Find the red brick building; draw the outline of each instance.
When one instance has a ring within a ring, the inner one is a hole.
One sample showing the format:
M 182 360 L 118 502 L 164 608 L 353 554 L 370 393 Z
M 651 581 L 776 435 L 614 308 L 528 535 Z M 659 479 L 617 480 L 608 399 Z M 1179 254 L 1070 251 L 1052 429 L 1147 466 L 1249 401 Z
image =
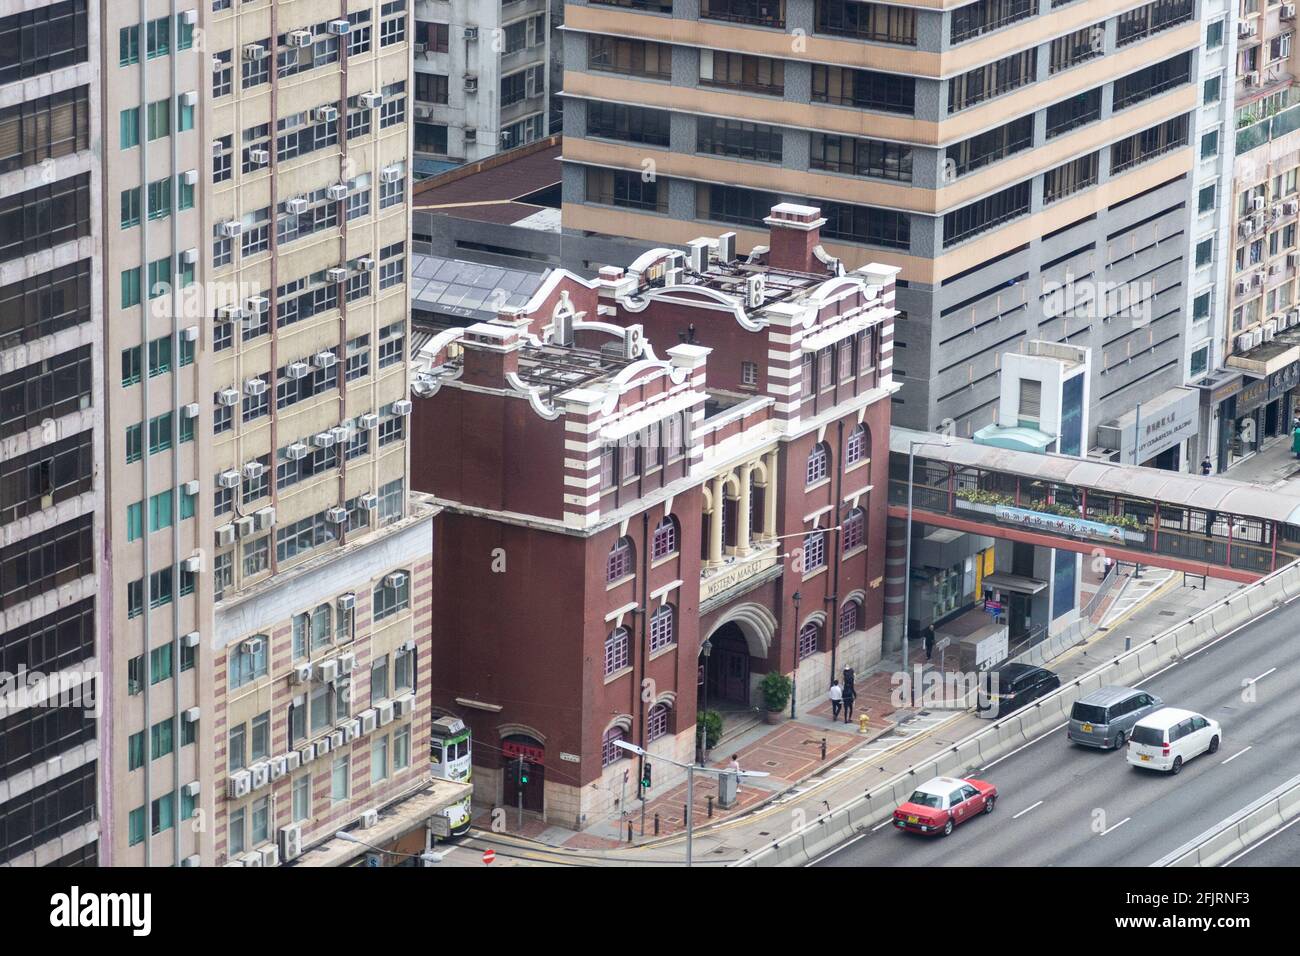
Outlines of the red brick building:
M 734 720 L 762 705 L 756 684 L 766 672 L 796 673 L 799 705 L 821 701 L 834 671 L 867 666 L 880 658 L 886 516 L 883 482 L 888 454 L 895 268 L 872 264 L 849 274 L 821 249 L 819 210 L 784 203 L 771 211 L 771 244 L 738 258 L 732 234 L 648 253 L 626 270 L 606 268 L 594 282 L 553 270 L 523 308 L 502 311 L 494 321 L 435 333 L 417 355 L 411 484 L 437 500 L 432 683 L 434 707 L 463 718 L 474 734 L 476 800 L 513 807 L 519 797 L 515 759 L 532 761 L 523 804 L 558 825 L 585 826 L 636 796 L 636 768 L 612 742 L 620 737 L 682 761 L 694 758 L 696 712 L 706 705 Z M 656 766 L 655 787 L 672 781 L 669 764 Z

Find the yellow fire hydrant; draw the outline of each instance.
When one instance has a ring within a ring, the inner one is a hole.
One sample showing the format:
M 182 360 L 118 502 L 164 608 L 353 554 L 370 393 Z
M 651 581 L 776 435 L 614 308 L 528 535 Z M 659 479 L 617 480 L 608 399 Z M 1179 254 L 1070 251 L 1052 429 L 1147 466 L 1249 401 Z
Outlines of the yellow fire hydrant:
M 869 717 L 867 713 L 863 713 L 858 716 L 859 730 L 859 734 L 866 734 L 869 722 Z

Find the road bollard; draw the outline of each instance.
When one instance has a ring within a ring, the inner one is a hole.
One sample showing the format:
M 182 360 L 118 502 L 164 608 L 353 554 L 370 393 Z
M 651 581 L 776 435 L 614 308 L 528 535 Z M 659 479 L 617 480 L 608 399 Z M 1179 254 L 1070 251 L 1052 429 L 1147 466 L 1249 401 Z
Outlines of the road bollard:
M 713 795 L 707 795 L 706 799 L 707 801 L 707 818 L 711 819 L 713 815 L 713 802 L 714 798 Z
M 632 844 L 633 840 L 633 824 L 629 821 L 627 832 L 627 842 Z
M 824 736 L 821 740 L 821 759 L 824 761 L 827 755 L 827 740 Z
M 653 827 L 654 836 L 658 836 L 660 833 L 660 818 L 658 813 L 654 814 Z

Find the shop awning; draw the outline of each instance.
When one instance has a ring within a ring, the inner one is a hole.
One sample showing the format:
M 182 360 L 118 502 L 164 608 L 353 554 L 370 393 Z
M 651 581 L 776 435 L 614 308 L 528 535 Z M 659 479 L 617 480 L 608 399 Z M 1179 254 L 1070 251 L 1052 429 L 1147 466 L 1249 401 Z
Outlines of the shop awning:
M 1005 572 L 995 572 L 983 577 L 983 587 L 1029 595 L 1037 594 L 1047 588 L 1047 581 L 1017 575 Z

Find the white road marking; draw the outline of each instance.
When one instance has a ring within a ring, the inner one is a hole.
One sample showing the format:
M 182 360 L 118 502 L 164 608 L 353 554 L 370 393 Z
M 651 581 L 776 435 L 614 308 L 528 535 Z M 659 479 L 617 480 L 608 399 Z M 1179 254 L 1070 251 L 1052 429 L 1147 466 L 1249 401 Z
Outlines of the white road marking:
M 1221 762 L 1222 765 L 1230 762 L 1253 748 L 1253 745 L 1247 747 Z
M 1250 679 L 1248 683 L 1255 683 L 1264 678 L 1270 675 L 1276 671 L 1278 667 L 1273 667 L 1259 676 Z
M 805 866 L 811 867 L 851 846 L 868 835 L 867 833 L 861 833 L 818 858 L 808 862 Z
M 1012 819 L 1017 819 L 1043 804 L 1044 800 L 1040 800 L 1029 807 L 1021 811 L 1013 816 Z
M 1044 739 L 1056 733 L 1062 728 L 1068 726 L 1068 720 L 1059 725 L 1054 726 L 1041 736 L 1025 744 L 1005 755 L 985 765 L 979 769 L 981 773 L 986 770 L 1030 747 Z
M 891 819 L 885 821 L 872 828 L 871 832 L 875 832 L 883 828 L 892 824 L 893 820 Z
M 1125 819 L 1101 832 L 1099 835 L 1105 835 L 1122 826 L 1131 820 L 1131 817 L 1126 817 Z
M 1300 822 L 1300 817 L 1297 817 L 1258 841 L 1236 856 L 1222 863 L 1221 866 L 1225 867 L 1230 865 L 1248 854 L 1281 833 Z

